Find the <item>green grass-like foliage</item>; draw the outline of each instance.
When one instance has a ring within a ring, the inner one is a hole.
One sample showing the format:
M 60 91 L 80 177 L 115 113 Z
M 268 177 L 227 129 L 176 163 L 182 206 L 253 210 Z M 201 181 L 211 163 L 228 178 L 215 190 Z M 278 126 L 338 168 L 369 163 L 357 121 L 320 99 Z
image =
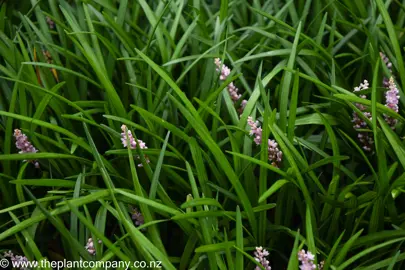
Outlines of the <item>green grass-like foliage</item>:
M 10 250 L 31 260 L 62 260 L 161 261 L 163 269 L 254 269 L 258 264 L 254 259 L 255 248 L 261 246 L 270 252 L 268 259 L 273 269 L 299 270 L 298 250 L 305 249 L 315 255 L 315 264 L 325 261 L 323 269 L 404 269 L 405 213 L 405 196 L 404 97 L 405 73 L 403 50 L 405 43 L 405 2 L 401 0 L 298 0 L 294 1 L 198 0 L 69 0 L 2 0 L 0 9 L 0 251 Z M 389 76 L 389 71 L 381 60 L 380 51 L 392 61 L 392 73 L 400 93 L 399 112 L 395 113 L 385 106 L 383 78 Z M 372 115 L 362 133 L 373 139 L 373 151 L 365 151 L 352 124 L 353 110 L 360 114 L 357 103 L 363 104 Z M 18 154 L 13 135 L 14 129 L 21 129 L 38 151 L 34 154 Z M 147 149 L 124 147 L 121 141 L 121 125 L 126 125 L 136 138 L 146 143 Z M 268 160 L 267 138 L 275 140 L 283 154 L 283 162 L 277 167 Z M 263 143 L 256 145 L 249 133 L 248 116 L 258 119 L 262 128 Z M 233 81 L 247 103 L 242 113 L 229 96 L 226 86 Z M 232 70 L 226 80 L 220 80 L 214 61 L 217 57 Z M 352 90 L 365 80 L 371 82 L 363 100 Z M 144 216 L 144 225 L 138 226 L 131 218 L 134 207 Z M 85 248 L 89 237 L 102 241 L 95 241 L 96 255 L 89 254 Z M 386 114 L 398 120 L 394 130 L 385 120 Z M 38 160 L 40 169 L 25 160 Z

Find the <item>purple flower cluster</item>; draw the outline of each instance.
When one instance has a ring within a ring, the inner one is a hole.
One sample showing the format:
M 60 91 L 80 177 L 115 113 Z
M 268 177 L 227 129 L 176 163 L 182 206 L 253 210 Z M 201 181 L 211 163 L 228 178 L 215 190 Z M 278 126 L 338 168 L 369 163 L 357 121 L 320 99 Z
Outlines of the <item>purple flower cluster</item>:
M 300 268 L 302 270 L 310 270 L 315 269 L 318 267 L 313 263 L 314 259 L 314 255 L 310 252 L 309 251 L 307 252 L 304 250 L 302 250 L 298 252 L 298 258 L 301 263 Z
M 50 29 L 54 29 L 55 27 L 55 23 L 50 17 L 46 17 L 46 21 Z
M 282 161 L 283 154 L 282 151 L 278 149 L 278 145 L 276 141 L 269 139 L 268 140 L 268 158 L 270 162 L 272 162 L 272 166 L 278 167 Z M 249 126 L 250 126 L 250 135 L 254 135 L 254 142 L 258 145 L 260 145 L 262 141 L 262 128 L 257 126 L 259 125 L 258 121 L 254 122 L 251 116 L 249 116 L 247 121 Z
M 392 64 L 389 59 L 384 53 L 380 52 L 380 56 L 389 71 L 391 75 L 389 79 L 388 78 L 384 76 L 383 81 L 383 85 L 387 90 L 385 94 L 386 98 L 386 102 L 385 106 L 395 111 L 395 112 L 399 112 L 398 111 L 399 91 L 396 86 L 395 83 L 394 79 L 392 75 Z M 384 115 L 386 121 L 391 127 L 394 130 L 397 123 L 397 119 L 395 119 L 386 115 Z
M 390 73 L 391 75 L 392 73 L 392 64 L 389 59 L 384 53 L 380 52 L 380 56 L 384 63 L 388 69 Z M 383 80 L 383 84 L 385 88 L 389 88 L 389 79 L 386 77 L 384 77 Z
M 221 61 L 219 58 L 215 58 L 214 62 L 217 67 L 215 71 L 220 72 L 220 80 L 224 81 L 224 79 L 225 81 L 231 72 L 231 69 L 224 64 L 223 65 Z M 240 98 L 241 98 L 241 94 L 238 93 L 239 89 L 235 86 L 233 82 L 231 82 L 227 87 L 229 94 L 231 98 L 234 103 L 237 103 Z M 238 111 L 241 115 L 247 103 L 247 100 L 242 100 L 240 107 Z
M 127 142 L 129 141 L 131 150 L 132 149 L 137 149 L 135 148 L 139 147 L 142 149 L 148 149 L 148 148 L 145 143 L 141 140 L 138 139 L 137 141 L 136 141 L 131 132 L 127 127 L 126 125 L 122 125 L 121 127 L 122 131 L 121 136 L 121 141 L 124 147 L 127 147 Z M 146 162 L 148 163 L 150 162 L 149 158 L 145 155 Z M 139 165 L 138 163 L 138 167 L 142 167 L 143 166 L 141 162 Z M 141 159 L 139 158 L 141 157 L 137 156 L 138 159 Z
M 96 253 L 96 251 L 93 240 L 92 238 L 89 238 L 86 245 L 85 244 L 85 248 L 89 253 L 91 255 L 95 255 Z
M 241 103 L 240 108 L 238 110 L 239 114 L 242 114 L 245 108 L 248 101 L 244 99 L 243 99 Z
M 136 226 L 140 226 L 144 224 L 144 217 L 140 211 L 139 212 L 137 208 L 133 208 L 132 211 L 132 221 L 133 219 Z
M 6 258 L 10 258 L 10 261 L 11 259 L 13 265 L 18 265 L 20 263 L 25 263 L 29 262 L 28 259 L 24 256 L 16 255 L 15 256 L 11 250 L 7 252 L 5 252 L 3 256 Z M 18 269 L 23 270 L 30 270 L 29 268 L 21 267 Z
M 399 90 L 398 90 L 394 81 L 393 77 L 392 76 L 389 80 L 388 85 L 389 83 L 388 89 L 389 89 L 386 93 L 385 98 L 386 96 L 386 102 L 385 106 L 398 113 L 399 109 L 398 105 L 400 96 L 399 95 Z M 395 129 L 395 125 L 397 124 L 397 119 L 395 119 L 387 115 L 384 115 L 385 117 L 386 122 L 390 125 L 392 129 Z
M 387 90 L 385 93 L 385 106 L 396 112 L 400 111 L 398 105 L 400 96 L 399 95 L 399 91 L 395 83 L 393 75 L 391 75 L 389 79 L 386 77 L 383 78 L 383 85 Z M 372 137 L 366 132 L 359 132 L 358 138 L 363 145 L 363 149 L 370 152 L 372 151 L 372 146 L 374 142 Z M 363 129 L 367 128 L 367 123 L 359 117 L 359 115 L 355 112 L 353 112 L 353 121 L 355 129 Z M 391 74 L 392 74 L 392 64 L 389 59 L 384 53 L 380 52 L 380 56 L 382 60 Z M 372 119 L 371 113 L 366 111 L 366 107 L 361 104 L 355 104 L 357 108 L 361 111 L 364 116 L 370 120 Z M 398 120 L 384 114 L 385 121 L 389 124 L 392 129 L 394 130 Z M 363 90 L 368 89 L 369 83 L 365 80 L 360 86 L 355 88 L 353 92 L 357 92 Z M 361 98 L 366 98 L 366 95 L 360 95 Z
M 22 133 L 20 129 L 15 129 L 14 132 L 14 136 L 16 140 L 16 147 L 21 151 L 19 152 L 20 154 L 27 153 L 35 153 L 39 151 L 31 144 L 31 143 L 26 135 Z M 38 161 L 34 160 L 35 161 L 28 161 L 31 162 L 36 166 L 34 167 L 39 168 L 39 164 Z
M 254 252 L 255 258 L 255 260 L 261 264 L 266 270 L 271 270 L 270 264 L 268 260 L 266 258 L 269 254 L 269 252 L 265 249 L 264 249 L 260 246 L 261 247 L 256 247 L 256 251 Z M 262 269 L 258 266 L 256 266 L 255 270 L 260 270 Z
M 91 238 L 89 238 L 86 245 L 85 244 L 85 248 L 89 253 L 91 255 L 95 255 L 96 253 L 96 249 L 94 245 L 93 239 Z M 100 240 L 98 240 L 98 243 L 100 244 L 103 242 Z
M 360 132 L 359 131 L 358 136 L 359 141 L 363 144 L 363 149 L 367 151 L 372 151 L 371 145 L 372 146 L 374 142 L 374 141 L 372 137 L 366 132 Z M 367 128 L 367 123 L 361 118 L 359 116 L 356 112 L 353 112 L 353 119 L 352 121 L 354 124 L 353 128 L 358 129 L 363 129 Z M 362 113 L 365 117 L 371 121 L 372 117 L 371 113 L 366 111 L 365 112 L 366 108 L 363 104 L 356 103 L 355 105 Z M 354 88 L 354 92 L 365 90 L 369 88 L 369 84 L 367 80 L 363 80 L 365 81 L 359 85 L 360 86 Z M 360 95 L 360 97 L 366 99 L 366 95 Z

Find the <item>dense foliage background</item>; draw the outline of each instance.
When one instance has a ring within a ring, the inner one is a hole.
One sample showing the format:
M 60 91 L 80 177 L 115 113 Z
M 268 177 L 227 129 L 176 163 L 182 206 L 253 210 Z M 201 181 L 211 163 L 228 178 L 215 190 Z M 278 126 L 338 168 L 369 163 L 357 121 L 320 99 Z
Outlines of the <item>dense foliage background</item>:
M 164 269 L 253 269 L 258 265 L 254 259 L 254 248 L 262 246 L 270 252 L 268 259 L 273 269 L 299 269 L 298 250 L 305 249 L 316 255 L 315 263 L 325 262 L 323 269 L 404 269 L 405 211 L 403 189 L 405 185 L 404 111 L 405 99 L 402 88 L 405 83 L 404 51 L 405 0 L 298 0 L 294 1 L 198 0 L 135 1 L 129 0 L 7 0 L 0 3 L 0 249 L 22 255 L 31 260 L 160 260 Z M 283 160 L 278 168 L 268 160 L 267 143 L 256 145 L 249 134 L 248 115 L 258 120 L 265 138 L 274 139 L 283 153 Z M 392 63 L 392 74 L 401 95 L 398 114 L 385 106 L 383 78 L 391 75 L 379 52 L 384 53 Z M 124 123 L 148 148 L 134 150 L 123 146 L 120 132 Z M 15 146 L 14 129 L 21 129 L 39 152 L 19 154 Z M 353 129 L 353 110 L 361 115 L 358 103 L 373 115 L 362 130 Z M 240 116 L 240 101 L 234 104 L 226 89 L 232 81 L 247 102 Z M 221 81 L 214 58 L 219 58 L 233 71 Z M 372 139 L 372 151 L 366 151 L 358 138 L 359 131 Z M 97 253 L 93 256 L 85 247 L 89 237 L 102 241 L 94 243 Z M 131 219 L 136 207 L 145 223 L 140 227 Z M 367 79 L 371 86 L 360 94 L 352 91 Z M 392 130 L 384 119 L 387 114 L 399 121 Z M 39 168 L 24 160 L 38 160 Z

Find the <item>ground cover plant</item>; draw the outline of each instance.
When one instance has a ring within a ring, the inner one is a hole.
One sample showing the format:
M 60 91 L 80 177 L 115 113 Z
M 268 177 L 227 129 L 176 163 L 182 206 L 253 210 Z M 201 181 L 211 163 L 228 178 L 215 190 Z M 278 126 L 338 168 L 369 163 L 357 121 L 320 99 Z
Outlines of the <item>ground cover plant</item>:
M 159 261 L 163 269 L 404 269 L 405 216 L 404 212 L 405 160 L 404 98 L 405 68 L 403 59 L 405 16 L 405 0 L 298 0 L 294 1 L 196 0 L 137 1 L 121 0 L 2 0 L 0 6 L 0 255 L 10 261 Z

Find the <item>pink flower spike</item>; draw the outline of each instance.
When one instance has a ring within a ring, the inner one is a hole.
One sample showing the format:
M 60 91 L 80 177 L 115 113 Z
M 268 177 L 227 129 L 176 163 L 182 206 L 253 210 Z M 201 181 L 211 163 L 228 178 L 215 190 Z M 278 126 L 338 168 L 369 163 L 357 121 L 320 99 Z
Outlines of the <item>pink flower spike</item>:
M 220 72 L 220 80 L 223 81 L 227 79 L 231 72 L 231 69 L 222 63 L 220 59 L 215 57 L 214 62 L 217 67 L 215 71 Z M 241 98 L 241 94 L 238 93 L 239 89 L 235 86 L 233 82 L 232 82 L 227 85 L 228 92 L 233 102 L 234 103 L 235 103 Z M 242 105 L 243 107 L 247 104 L 243 102 L 242 101 Z
M 89 238 L 86 245 L 85 244 L 85 248 L 89 253 L 89 254 L 94 256 L 96 253 L 96 251 L 93 240 L 92 238 Z
M 269 252 L 261 247 L 256 247 L 256 251 L 254 252 L 255 258 L 255 260 L 261 264 L 266 270 L 271 270 L 270 264 L 268 260 L 266 258 L 269 254 Z M 261 270 L 261 268 L 257 266 L 256 266 L 255 270 Z
M 12 264 L 18 266 L 18 265 L 22 265 L 23 267 L 18 268 L 21 270 L 30 270 L 29 268 L 25 268 L 24 265 L 25 265 L 30 261 L 24 256 L 18 255 L 14 255 L 12 251 L 10 249 L 8 252 L 4 252 L 3 257 L 5 258 L 9 257 L 12 263 Z M 5 268 L 7 268 L 6 266 Z
M 46 21 L 50 29 L 54 29 L 55 27 L 55 23 L 50 17 L 46 17 Z
M 268 157 L 269 161 L 271 161 L 273 166 L 278 167 L 282 160 L 283 152 L 278 149 L 278 145 L 276 141 L 269 139 L 268 140 Z M 250 127 L 250 132 L 249 134 L 254 136 L 254 141 L 256 145 L 260 145 L 262 141 L 262 128 L 257 126 L 259 125 L 258 121 L 254 122 L 251 116 L 248 116 L 247 122 Z
M 246 106 L 248 101 L 244 99 L 244 101 L 243 99 L 240 105 L 240 108 L 238 110 L 239 114 L 241 115 L 243 112 Z
M 133 209 L 132 210 L 132 220 L 134 220 L 134 222 L 137 227 L 143 225 L 144 223 L 144 217 L 140 211 L 137 211 L 139 210 L 135 208 Z
M 121 127 L 122 131 L 121 136 L 121 141 L 124 147 L 127 147 L 128 145 L 128 140 L 131 149 L 135 149 L 138 147 L 141 149 L 148 149 L 148 146 L 147 148 L 146 143 L 139 139 L 136 141 L 131 132 L 127 127 L 126 125 L 122 125 Z M 145 155 L 145 159 L 147 163 L 151 163 L 150 162 L 149 158 Z M 139 165 L 138 163 L 138 167 L 142 167 L 143 166 L 141 162 Z M 137 156 L 138 159 L 141 159 L 139 158 L 141 157 Z M 138 144 L 137 142 L 138 140 Z
M 298 252 L 298 258 L 301 263 L 300 268 L 302 270 L 309 270 L 316 269 L 317 267 L 313 262 L 315 258 L 315 256 L 310 252 L 308 251 L 307 253 L 304 249 Z
M 389 59 L 384 53 L 380 52 L 380 56 L 390 73 L 392 74 L 392 64 Z M 383 77 L 383 85 L 385 88 L 389 88 L 389 79 L 387 77 Z
M 360 132 L 359 131 L 358 136 L 359 141 L 363 144 L 363 150 L 371 152 L 372 150 L 371 145 L 374 143 L 373 138 L 366 132 Z M 354 123 L 353 128 L 356 129 L 366 129 L 367 127 L 367 123 L 355 112 L 353 112 L 353 118 L 352 122 Z M 364 111 L 367 109 L 366 108 L 363 104 L 355 103 L 355 106 L 361 111 L 363 115 L 371 121 L 372 120 L 372 116 L 370 112 Z M 369 88 L 369 84 L 367 80 L 363 80 L 365 81 L 359 85 L 360 86 L 354 88 L 354 92 L 359 92 L 357 91 L 365 90 Z M 364 95 L 360 95 L 360 97 L 365 99 L 368 98 Z
M 399 109 L 398 105 L 400 96 L 399 95 L 399 91 L 396 86 L 396 85 L 394 80 L 392 76 L 389 80 L 388 85 L 388 89 L 389 89 L 386 93 L 386 102 L 385 106 L 398 113 Z M 397 124 L 397 119 L 395 119 L 387 115 L 384 115 L 386 122 L 390 125 L 392 129 L 395 129 L 395 125 Z
M 38 151 L 31 143 L 26 135 L 22 133 L 20 129 L 15 129 L 14 132 L 14 136 L 16 140 L 16 148 L 20 150 L 19 154 L 28 153 L 37 153 Z M 39 164 L 38 161 L 34 160 L 32 160 L 28 162 L 30 162 L 34 164 L 36 168 L 39 168 Z

